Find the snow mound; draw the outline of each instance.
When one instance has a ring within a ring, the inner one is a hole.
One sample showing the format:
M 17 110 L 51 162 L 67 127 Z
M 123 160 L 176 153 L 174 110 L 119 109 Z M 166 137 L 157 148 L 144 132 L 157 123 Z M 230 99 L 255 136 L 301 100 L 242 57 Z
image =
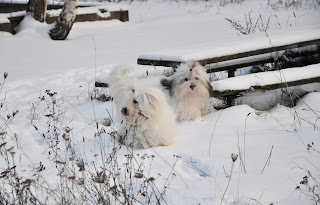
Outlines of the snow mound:
M 54 26 L 53 24 L 49 25 L 45 23 L 41 23 L 32 18 L 31 16 L 27 15 L 15 29 L 17 33 L 18 34 L 14 36 L 25 39 L 50 39 L 48 32 Z

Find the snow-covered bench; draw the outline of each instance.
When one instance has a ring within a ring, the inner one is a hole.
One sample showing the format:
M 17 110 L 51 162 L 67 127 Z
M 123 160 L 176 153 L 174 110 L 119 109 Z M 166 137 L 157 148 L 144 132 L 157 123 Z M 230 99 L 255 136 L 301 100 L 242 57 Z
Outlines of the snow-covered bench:
M 315 36 L 313 35 L 303 41 L 298 41 L 299 39 L 277 39 L 272 46 L 264 40 L 254 42 L 250 44 L 246 41 L 234 43 L 238 46 L 233 46 L 232 42 L 225 45 L 217 46 L 214 44 L 210 45 L 209 43 L 202 46 L 201 45 L 195 48 L 188 48 L 188 47 L 177 49 L 160 50 L 140 55 L 138 58 L 137 63 L 141 65 L 166 66 L 171 67 L 176 67 L 182 63 L 190 60 L 194 60 L 199 62 L 206 67 L 208 73 L 223 71 L 228 71 L 228 77 L 233 77 L 236 69 L 260 64 L 281 61 L 286 61 L 290 58 L 294 58 L 302 56 L 307 56 L 316 54 L 320 54 L 320 35 Z
M 149 74 L 154 75 L 160 75 L 171 70 L 165 68 L 167 67 L 174 68 L 186 61 L 195 59 L 205 66 L 208 73 L 211 73 L 223 71 L 228 71 L 228 77 L 233 77 L 236 69 L 250 66 L 260 64 L 274 62 L 280 59 L 292 59 L 297 57 L 318 54 L 320 55 L 320 37 L 319 39 L 284 45 L 273 48 L 268 48 L 251 51 L 245 51 L 245 52 L 210 58 L 207 57 L 204 53 L 209 53 L 210 49 L 207 51 L 202 51 L 206 49 L 196 50 L 191 49 L 183 50 L 169 50 L 152 52 L 149 54 L 141 54 L 138 59 L 138 64 L 145 65 L 136 67 L 136 77 L 142 77 Z M 96 87 L 107 87 L 106 76 L 100 74 L 97 78 L 95 84 Z M 313 62 L 316 63 L 320 63 L 320 57 L 318 58 L 319 62 Z M 178 55 L 177 53 L 182 53 L 182 55 Z M 296 65 L 293 61 L 292 65 Z M 266 54 L 269 51 L 274 51 Z M 285 50 L 279 50 L 281 49 L 287 49 Z
M 117 19 L 123 22 L 129 21 L 128 9 L 122 6 L 113 4 L 90 4 L 80 3 L 79 6 L 75 20 L 75 22 L 96 21 L 100 21 Z M 26 10 L 22 11 L 18 11 L 10 13 L 0 13 L 0 31 L 10 32 L 14 34 L 15 32 L 14 28 L 21 22 L 26 15 Z M 47 8 L 51 10 L 47 10 L 46 23 L 50 24 L 56 21 L 59 15 L 62 10 L 63 4 L 57 4 L 53 5 L 49 4 Z M 28 7 L 24 4 L 16 8 L 19 10 L 25 8 L 22 6 Z
M 188 48 L 188 47 L 177 49 L 160 50 L 140 55 L 136 63 L 143 65 L 166 66 L 175 67 L 184 62 L 191 60 L 196 60 L 206 67 L 208 73 L 224 71 L 228 71 L 228 79 L 220 80 L 211 83 L 215 91 L 213 95 L 227 98 L 227 104 L 231 105 L 234 98 L 241 93 L 252 92 L 258 90 L 269 90 L 317 82 L 319 82 L 320 74 L 316 69 L 320 70 L 319 64 L 314 66 L 308 66 L 301 68 L 293 68 L 312 64 L 320 63 L 320 34 L 311 33 L 309 34 L 294 34 L 291 36 L 279 36 L 273 40 L 271 45 L 269 39 L 264 38 L 252 40 L 244 39 L 243 41 L 239 40 L 232 42 L 226 42 L 220 45 L 207 43 L 196 47 Z M 282 68 L 291 68 L 283 70 L 256 74 L 251 74 L 234 78 L 236 69 L 273 62 L 278 63 L 282 62 Z M 301 63 L 301 59 L 311 56 L 317 56 L 317 58 L 313 58 L 311 62 Z
M 138 64 L 150 66 L 138 66 L 137 72 L 137 76 L 144 76 L 143 74 L 149 73 L 151 68 L 159 68 L 164 69 L 154 75 L 163 74 L 166 66 L 171 68 L 189 60 L 196 60 L 206 67 L 208 73 L 223 71 L 228 71 L 228 79 L 220 80 L 216 81 L 211 84 L 215 91 L 213 96 L 227 97 L 227 105 L 231 105 L 234 98 L 241 93 L 251 92 L 259 90 L 269 90 L 317 82 L 320 80 L 320 64 L 313 65 L 300 68 L 289 68 L 276 71 L 270 71 L 261 73 L 244 75 L 232 78 L 236 69 L 264 63 L 275 62 L 282 60 L 286 61 L 289 59 L 297 59 L 303 56 L 317 55 L 319 57 L 313 63 L 320 63 L 320 34 L 313 34 L 309 36 L 307 34 L 303 36 L 304 42 L 296 36 L 276 39 L 272 48 L 268 43 L 261 40 L 256 40 L 250 44 L 244 41 L 239 43 L 237 40 L 237 46 L 231 49 L 226 46 L 234 44 L 232 42 L 224 46 L 219 47 L 205 43 L 203 47 L 199 46 L 196 48 L 188 48 L 161 50 L 138 56 Z M 102 78 L 96 80 L 96 86 L 107 85 L 107 82 L 101 83 Z M 288 67 L 301 66 L 294 61 L 289 61 Z

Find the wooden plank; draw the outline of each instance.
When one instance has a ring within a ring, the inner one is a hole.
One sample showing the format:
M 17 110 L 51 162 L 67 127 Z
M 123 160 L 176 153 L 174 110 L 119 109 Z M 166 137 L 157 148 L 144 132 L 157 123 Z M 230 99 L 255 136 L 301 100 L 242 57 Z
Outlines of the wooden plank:
M 304 41 L 286 45 L 273 47 L 260 49 L 246 52 L 234 54 L 218 57 L 210 58 L 202 60 L 200 60 L 200 63 L 203 65 L 215 63 L 229 60 L 247 57 L 261 54 L 270 53 L 280 51 L 307 46 L 320 44 L 320 39 L 316 39 L 314 40 Z
M 95 85 L 95 87 L 103 87 L 108 88 L 109 86 L 109 84 L 108 83 L 98 82 L 96 80 Z
M 20 11 L 25 11 L 27 8 L 27 3 L 14 3 L 16 2 L 8 3 L 0 2 L 0 13 L 10 13 Z M 59 9 L 63 8 L 63 4 L 61 3 L 56 4 L 49 2 L 48 3 L 47 8 L 48 10 L 53 9 Z M 89 7 L 87 6 L 82 6 L 81 4 L 77 6 L 80 7 Z
M 14 31 L 11 26 L 11 23 L 9 22 L 5 22 L 7 23 L 0 23 L 0 31 L 9 32 L 10 33 L 14 33 Z
M 241 94 L 249 93 L 259 91 L 263 91 L 272 90 L 276 89 L 289 87 L 294 86 L 302 85 L 312 83 L 320 83 L 320 77 L 313 77 L 315 78 L 301 79 L 296 81 L 286 82 L 279 83 L 261 86 L 253 86 L 249 89 L 243 90 L 227 90 L 222 92 L 218 91 L 213 91 L 213 95 L 217 97 L 221 97 L 234 96 Z
M 11 17 L 7 18 L 10 20 L 10 25 L 11 23 L 12 32 L 10 33 L 15 34 L 15 32 L 14 28 L 19 25 L 22 20 L 23 20 L 24 16 L 23 14 L 23 16 L 19 16 Z
M 138 58 L 137 63 L 140 65 L 148 65 L 157 66 L 172 67 L 176 68 L 178 66 L 183 62 L 179 61 L 172 61 L 156 60 L 142 59 Z
M 8 3 L 2 2 L 0 0 L 0 13 L 10 13 L 20 11 L 25 11 L 27 8 L 27 0 L 26 3 L 12 2 Z M 63 1 L 60 1 L 60 3 L 54 2 L 49 1 L 47 5 L 47 10 L 58 9 L 62 9 L 64 5 Z M 103 6 L 108 4 L 100 3 L 95 3 L 83 2 L 79 2 L 78 7 L 79 8 Z
M 231 71 L 235 72 L 234 71 L 239 68 L 242 68 L 255 65 L 261 65 L 261 64 L 274 62 L 274 59 L 272 58 L 268 58 L 264 59 L 258 59 L 246 62 L 230 63 L 229 65 L 227 60 L 226 64 L 225 62 L 219 63 L 212 65 L 212 64 L 206 68 L 207 73 L 212 73 L 217 72 L 224 71 L 228 70 L 228 72 Z
M 275 52 L 280 51 L 285 51 L 285 50 L 297 48 L 305 46 L 315 45 L 320 44 L 320 39 L 316 39 L 312 40 L 306 41 L 279 46 L 249 51 L 241 53 L 232 54 L 218 57 L 215 57 L 199 60 L 200 64 L 204 65 L 217 63 L 225 61 L 253 56 L 258 55 Z M 137 63 L 141 65 L 165 66 L 168 67 L 176 67 L 182 63 L 181 61 L 177 61 L 157 60 L 138 58 Z
M 128 21 L 129 21 L 129 17 L 128 12 L 127 10 L 123 11 L 110 11 L 110 16 L 108 17 L 101 17 L 96 13 L 78 14 L 77 14 L 74 22 L 81 22 L 96 21 L 100 21 L 117 19 L 123 22 Z M 59 15 L 54 15 L 47 14 L 46 21 L 46 23 L 50 24 L 55 22 L 58 19 Z
M 271 63 L 277 61 L 282 62 L 286 62 L 286 58 L 285 60 L 284 57 L 291 59 L 299 57 L 310 56 L 316 54 L 320 54 L 320 44 L 316 44 L 318 45 L 315 45 L 300 47 L 301 50 L 297 51 L 294 49 L 289 49 L 285 51 L 275 52 L 264 54 L 254 56 L 246 57 L 239 59 L 235 59 L 218 63 L 214 64 L 206 65 L 207 73 L 209 73 L 223 71 L 227 70 L 230 71 L 235 71 L 236 69 L 255 65 L 260 65 L 266 63 Z M 278 56 L 278 60 L 274 58 Z

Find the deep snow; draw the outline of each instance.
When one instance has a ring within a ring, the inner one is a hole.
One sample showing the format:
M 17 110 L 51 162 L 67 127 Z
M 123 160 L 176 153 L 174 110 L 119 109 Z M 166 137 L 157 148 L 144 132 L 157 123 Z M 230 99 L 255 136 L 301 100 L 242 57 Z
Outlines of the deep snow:
M 109 72 L 115 65 L 126 64 L 141 70 L 138 75 L 143 75 L 142 79 L 148 81 L 144 74 L 145 67 L 136 65 L 137 56 L 159 50 L 207 47 L 217 53 L 227 53 L 259 41 L 272 42 L 262 31 L 249 36 L 239 36 L 224 18 L 228 18 L 243 21 L 244 15 L 251 11 L 253 16 L 258 16 L 260 12 L 265 20 L 271 15 L 269 35 L 290 41 L 303 35 L 309 36 L 320 28 L 320 6 L 310 6 L 310 0 L 301 6 L 271 8 L 272 2 L 247 0 L 239 4 L 228 4 L 221 7 L 217 1 L 202 2 L 182 1 L 149 1 L 145 2 L 121 3 L 129 10 L 130 22 L 111 21 L 75 23 L 67 41 L 51 41 L 46 33 L 52 25 L 40 24 L 27 17 L 20 27 L 17 35 L 0 34 L 0 51 L 1 73 L 8 72 L 9 75 L 0 94 L 4 106 L 1 110 L 1 130 L 7 131 L 10 135 L 17 134 L 20 145 L 19 147 L 12 138 L 10 142 L 16 149 L 16 156 L 22 175 L 29 176 L 33 166 L 41 162 L 47 167 L 41 174 L 50 184 L 57 185 L 57 173 L 52 162 L 48 157 L 46 143 L 32 125 L 36 125 L 42 133 L 46 133 L 47 118 L 43 116 L 49 112 L 44 101 L 36 105 L 46 89 L 57 92 L 60 108 L 66 112 L 60 126 L 72 127 L 72 139 L 79 158 L 84 158 L 88 164 L 95 159 L 95 154 L 99 155 L 100 142 L 94 137 L 96 121 L 100 122 L 109 116 L 106 108 L 110 113 L 114 121 L 118 124 L 118 113 L 114 104 L 90 99 L 95 79 L 103 72 L 106 78 Z M 240 165 L 240 158 L 235 162 L 229 186 L 224 197 L 223 204 L 315 204 L 310 198 L 295 189 L 309 170 L 317 180 L 320 176 L 319 146 L 320 142 L 320 96 L 319 91 L 306 95 L 293 109 L 278 105 L 267 111 L 257 111 L 247 105 L 240 105 L 217 111 L 190 122 L 178 123 L 180 134 L 175 145 L 134 151 L 134 153 L 156 155 L 151 168 L 145 163 L 145 170 L 150 170 L 150 175 L 155 177 L 161 174 L 155 182 L 160 188 L 170 173 L 174 162 L 173 154 L 183 157 L 177 162 L 174 170 L 177 175 L 171 182 L 165 197 L 167 204 L 221 204 L 221 198 L 227 186 L 232 165 L 231 154 L 238 154 L 240 148 L 244 164 Z M 109 135 L 104 135 L 102 146 L 107 153 L 112 148 L 113 140 Z M 8 124 L 4 124 L 7 113 L 19 108 L 19 114 Z M 149 66 L 150 72 L 156 75 L 161 74 L 164 68 L 156 68 Z M 118 162 L 124 162 L 127 151 L 121 148 Z M 316 151 L 307 149 L 307 145 L 313 143 Z M 271 158 L 269 164 L 267 160 L 272 149 Z M 320 64 L 310 66 L 319 69 Z M 317 184 L 310 179 L 310 185 Z M 4 169 L 1 162 L 0 170 Z

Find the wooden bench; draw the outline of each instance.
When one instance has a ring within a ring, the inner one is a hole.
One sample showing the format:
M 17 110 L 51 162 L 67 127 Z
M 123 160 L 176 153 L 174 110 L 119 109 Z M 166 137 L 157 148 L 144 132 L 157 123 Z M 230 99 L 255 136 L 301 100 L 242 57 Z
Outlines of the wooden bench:
M 273 47 L 265 48 L 237 53 L 227 55 L 208 58 L 200 59 L 189 59 L 191 60 L 195 60 L 207 68 L 208 73 L 223 71 L 228 71 L 228 77 L 234 77 L 235 70 L 241 68 L 265 63 L 269 63 L 277 61 L 284 61 L 283 57 L 292 58 L 317 54 L 320 54 L 320 38 L 318 39 L 310 40 Z M 146 54 L 138 57 L 137 63 L 141 65 L 148 65 L 159 66 L 176 67 L 182 63 L 188 60 L 170 60 L 161 57 L 162 53 L 150 54 L 150 55 Z
M 306 66 L 307 65 L 320 63 L 320 38 L 312 40 L 304 41 L 266 48 L 235 53 L 227 55 L 213 57 L 200 59 L 195 58 L 206 68 L 208 73 L 224 71 L 228 71 L 228 79 L 220 80 L 216 81 L 211 84 L 215 91 L 214 96 L 226 97 L 228 106 L 232 105 L 233 101 L 239 94 L 257 91 L 258 90 L 270 90 L 300 85 L 317 82 L 320 82 L 320 73 L 308 76 L 300 75 L 299 78 L 283 79 L 280 81 L 265 82 L 262 84 L 255 81 L 258 84 L 252 84 L 248 87 L 243 87 L 239 86 L 243 80 L 247 80 L 251 78 L 241 76 L 231 79 L 231 78 L 235 76 L 235 71 L 240 68 L 268 63 L 282 63 L 281 69 L 287 68 L 286 70 L 267 72 L 267 75 L 276 75 L 278 73 L 284 72 L 286 77 L 290 71 L 288 68 Z M 171 58 L 159 52 L 148 55 L 145 54 L 138 57 L 137 63 L 142 65 L 165 66 L 176 67 L 187 60 L 167 60 Z M 317 56 L 310 62 L 303 63 L 302 62 L 294 59 L 302 59 L 310 56 Z M 259 76 L 262 80 L 266 73 L 260 73 L 258 74 L 251 74 L 249 75 Z M 223 84 L 229 84 L 228 89 L 220 89 L 219 86 Z M 177 56 L 172 56 L 172 59 L 179 59 Z M 320 64 L 318 64 L 318 70 L 320 70 Z M 180 59 L 187 59 L 185 58 L 180 56 Z
M 231 107 L 235 98 L 242 94 L 252 92 L 270 90 L 318 82 L 320 82 L 320 54 L 320 38 L 318 39 L 304 41 L 268 48 L 263 48 L 255 50 L 242 52 L 216 57 L 200 59 L 195 59 L 206 67 L 208 73 L 224 71 L 228 71 L 228 78 L 212 82 L 211 84 L 214 90 L 214 96 L 226 98 L 227 104 Z M 178 59 L 180 58 L 171 54 L 165 54 L 166 50 L 164 53 L 159 52 L 148 55 L 144 54 L 139 57 L 137 62 L 141 65 L 136 71 L 136 77 L 146 76 L 147 73 L 152 73 L 152 75 L 160 75 L 170 71 L 170 67 L 175 68 L 187 60 L 181 57 L 179 61 L 171 59 Z M 235 71 L 240 68 L 267 63 L 284 63 L 281 68 L 287 68 L 276 71 L 270 71 L 261 73 L 249 74 L 242 76 L 235 77 Z M 318 57 L 314 61 L 303 64 L 297 63 L 294 59 L 317 55 Z M 107 77 L 96 79 L 95 87 L 106 87 L 109 85 L 106 81 Z M 292 75 L 289 73 L 296 73 L 299 77 L 286 77 Z M 244 80 L 252 83 L 243 87 Z M 294 68 L 308 65 L 310 64 L 316 64 L 316 65 L 299 68 Z M 151 72 L 155 69 L 162 70 L 159 72 Z M 167 71 L 164 67 L 168 67 Z
M 106 5 L 104 6 L 93 6 L 89 7 L 89 5 L 85 7 L 79 7 L 76 15 L 75 22 L 98 21 L 112 20 L 116 19 L 124 22 L 129 21 L 129 17 L 128 10 L 124 9 L 119 6 L 115 7 Z M 11 32 L 9 33 L 15 34 L 14 28 L 22 21 L 26 14 L 26 11 L 19 11 L 15 12 L 6 14 L 8 17 L 8 22 L 0 23 L 0 31 Z M 61 11 L 63 4 L 53 5 L 54 7 L 59 9 L 53 9 L 47 10 L 46 23 L 50 24 L 56 21 Z M 53 7 L 49 5 L 48 5 L 48 9 Z M 17 9 L 21 9 L 19 6 Z M 26 8 L 26 3 L 25 6 Z

